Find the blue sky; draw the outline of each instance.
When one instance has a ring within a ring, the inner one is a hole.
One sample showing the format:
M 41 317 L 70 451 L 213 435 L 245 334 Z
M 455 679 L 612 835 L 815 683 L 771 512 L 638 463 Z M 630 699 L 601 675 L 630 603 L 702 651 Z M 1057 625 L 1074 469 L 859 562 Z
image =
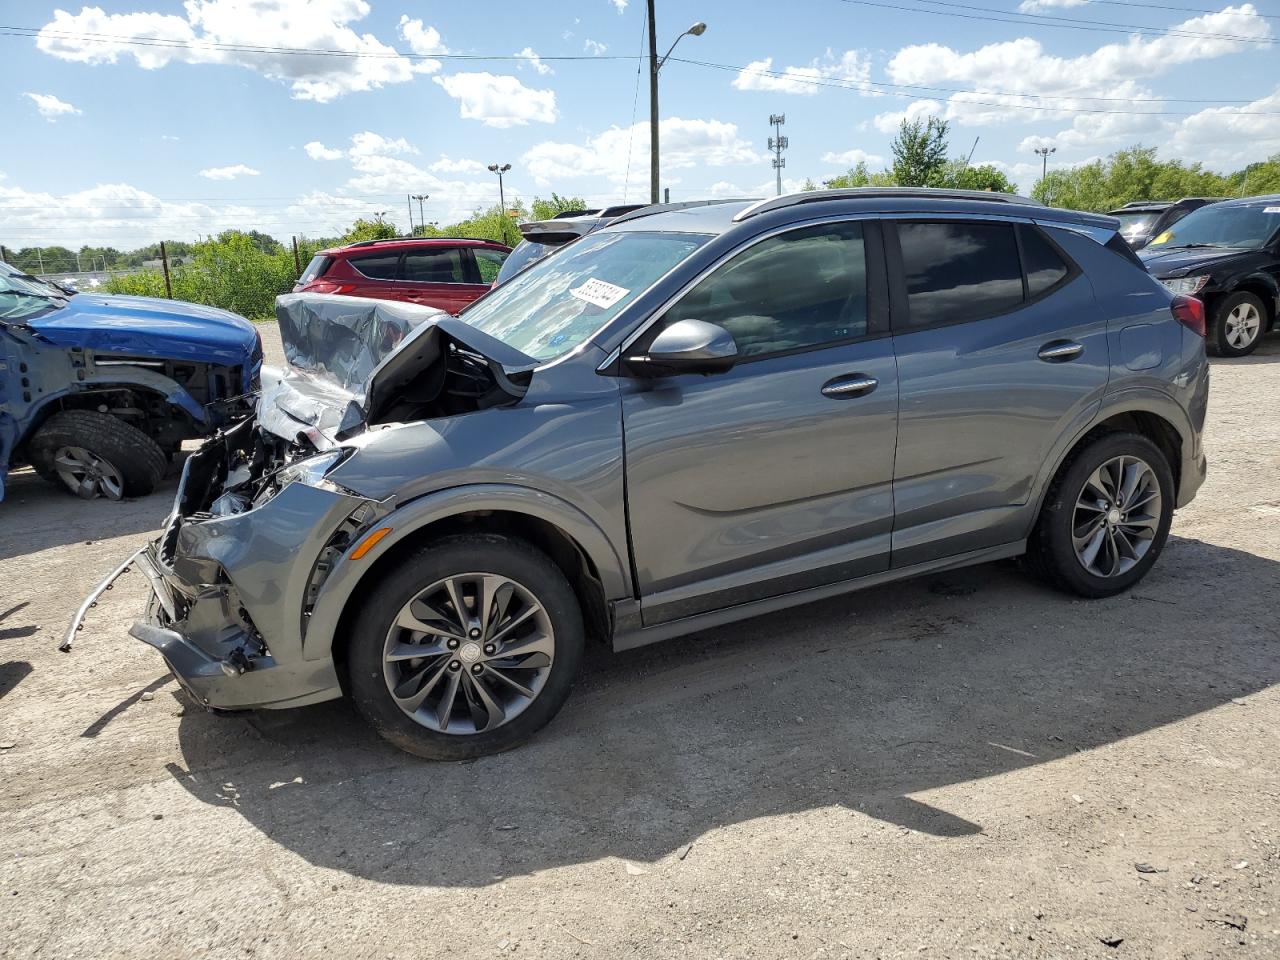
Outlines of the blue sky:
M 401 0 L 104 0 L 93 6 L 0 0 L 0 242 L 13 248 L 36 243 L 140 245 L 161 238 L 189 239 L 234 225 L 277 234 L 330 234 L 359 215 L 385 210 L 396 224 L 407 227 L 405 193 L 427 193 L 426 219 L 448 221 L 496 200 L 497 184 L 485 165 L 508 162 L 507 196 L 575 194 L 597 203 L 648 197 L 647 81 L 636 69 L 643 33 L 644 0 L 458 3 Z M 790 0 L 657 0 L 661 49 L 696 19 L 708 22 L 706 34 L 682 39 L 673 59 L 661 72 L 662 179 L 674 199 L 766 194 L 774 183 L 766 145 L 770 113 L 786 113 L 786 181 L 823 180 L 864 157 L 873 169 L 888 163 L 890 140 L 902 116 L 942 115 L 952 120 L 952 153 L 965 155 L 979 137 L 973 161 L 996 163 L 1028 192 L 1040 170 L 1034 146 L 1054 144 L 1053 167 L 1076 164 L 1139 141 L 1225 171 L 1280 151 L 1280 2 L 1220 6 L 1211 0 L 1083 0 Z

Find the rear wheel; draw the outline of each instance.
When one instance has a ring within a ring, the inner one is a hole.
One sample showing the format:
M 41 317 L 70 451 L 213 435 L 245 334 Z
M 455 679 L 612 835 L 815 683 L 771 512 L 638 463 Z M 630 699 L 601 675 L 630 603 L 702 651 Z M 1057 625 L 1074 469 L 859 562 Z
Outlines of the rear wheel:
M 49 417 L 28 443 L 28 455 L 35 470 L 44 478 L 86 499 L 101 497 L 114 500 L 147 495 L 153 491 L 164 475 L 167 462 L 163 449 L 143 432 L 115 417 L 95 411 L 64 411 Z
M 1249 354 L 1259 345 L 1266 329 L 1266 308 L 1261 299 L 1249 292 L 1237 292 L 1222 298 L 1215 307 L 1207 337 L 1207 346 L 1211 354 L 1227 357 L 1237 357 Z
M 411 555 L 373 591 L 358 614 L 348 654 L 350 694 L 357 708 L 381 736 L 410 753 L 433 759 L 466 759 L 503 751 L 522 743 L 553 718 L 567 698 L 583 654 L 583 624 L 576 597 L 560 569 L 548 557 L 525 542 L 503 536 L 482 534 L 444 538 Z
M 1130 588 L 1145 576 L 1163 549 L 1171 523 L 1175 496 L 1172 474 L 1163 452 L 1147 438 L 1133 433 L 1114 433 L 1101 436 L 1075 453 L 1053 481 L 1028 547 L 1028 565 L 1043 579 L 1062 590 L 1091 598 L 1108 597 Z

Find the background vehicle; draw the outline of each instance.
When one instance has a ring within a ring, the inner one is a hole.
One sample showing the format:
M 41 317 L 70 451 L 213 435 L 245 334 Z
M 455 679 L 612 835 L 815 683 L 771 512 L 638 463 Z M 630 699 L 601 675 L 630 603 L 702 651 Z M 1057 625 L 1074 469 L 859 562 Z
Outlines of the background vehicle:
M 456 313 L 489 289 L 511 251 L 507 246 L 487 240 L 451 238 L 398 238 L 358 242 L 348 246 L 321 251 L 310 262 L 294 287 L 295 292 L 321 293 L 405 301 Z
M 1275 324 L 1280 302 L 1280 194 L 1226 201 L 1199 209 L 1152 240 L 1139 254 L 1150 272 L 1174 293 L 1198 297 L 1205 302 L 1208 320 L 1206 347 L 1214 355 L 1236 357 L 1251 353 Z
M 598 229 L 617 217 L 641 208 L 647 204 L 623 204 L 597 210 L 566 211 L 549 220 L 525 222 L 519 225 L 524 239 L 513 251 L 497 276 L 495 285 L 505 282 L 515 275 L 561 247 Z
M 262 358 L 261 341 L 253 325 L 235 314 L 199 305 L 147 298 L 78 294 L 4 266 L 0 273 L 0 498 L 3 494 L 3 478 L 10 466 L 29 462 L 40 475 L 86 498 L 136 496 L 151 492 L 164 474 L 168 459 L 184 439 L 206 436 L 251 408 L 247 396 L 257 389 Z
M 1154 238 L 1191 212 L 1222 198 L 1193 197 L 1170 201 L 1133 201 L 1118 210 L 1111 211 L 1110 215 L 1121 221 L 1120 235 L 1136 250 L 1143 248 Z
M 512 747 L 549 721 L 568 695 L 587 637 L 623 649 L 921 573 L 1026 554 L 1029 567 L 1054 585 L 1082 597 L 1109 597 L 1140 581 L 1161 553 L 1175 508 L 1192 500 L 1207 470 L 1200 440 L 1209 389 L 1201 302 L 1171 295 L 1143 269 L 1107 219 L 977 191 L 825 190 L 770 199 L 647 208 L 622 217 L 501 285 L 459 318 L 308 295 L 280 298 L 278 309 L 288 351 L 307 371 L 285 379 L 248 419 L 191 457 L 169 529 L 140 558 L 156 591 L 150 614 L 130 632 L 158 649 L 200 701 L 215 707 L 290 707 L 340 696 L 345 689 L 382 736 L 421 756 L 461 759 Z M 362 367 L 338 369 L 327 353 L 362 334 Z M 319 433 L 276 413 L 309 408 Z M 216 569 L 220 589 L 204 591 L 200 579 Z

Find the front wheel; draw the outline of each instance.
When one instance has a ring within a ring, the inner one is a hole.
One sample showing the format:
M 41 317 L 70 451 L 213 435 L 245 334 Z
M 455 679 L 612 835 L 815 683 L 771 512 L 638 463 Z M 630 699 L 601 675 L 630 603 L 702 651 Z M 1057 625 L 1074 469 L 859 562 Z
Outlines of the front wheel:
M 408 557 L 372 591 L 357 617 L 348 657 L 350 691 L 355 706 L 380 735 L 405 751 L 431 759 L 467 759 L 507 750 L 524 742 L 553 718 L 567 698 L 583 655 L 583 622 L 577 599 L 562 572 L 547 556 L 521 540 L 480 533 L 440 539 Z
M 150 495 L 164 476 L 168 464 L 163 450 L 151 437 L 135 427 L 111 415 L 95 411 L 69 410 L 54 414 L 38 430 L 28 444 L 28 454 L 34 469 L 44 478 L 86 499 L 104 498 L 113 500 Z
M 1055 587 L 1090 599 L 1111 596 L 1134 586 L 1152 567 L 1166 542 L 1172 518 L 1175 494 L 1171 471 L 1164 453 L 1146 437 L 1132 433 L 1114 433 L 1101 436 L 1075 453 L 1061 469 L 1051 485 L 1028 547 L 1027 561 L 1035 573 Z
M 1266 327 L 1266 308 L 1260 298 L 1249 292 L 1237 292 L 1222 298 L 1215 307 L 1208 332 L 1207 345 L 1209 352 L 1217 356 L 1238 357 L 1246 355 L 1254 351 L 1261 341 Z

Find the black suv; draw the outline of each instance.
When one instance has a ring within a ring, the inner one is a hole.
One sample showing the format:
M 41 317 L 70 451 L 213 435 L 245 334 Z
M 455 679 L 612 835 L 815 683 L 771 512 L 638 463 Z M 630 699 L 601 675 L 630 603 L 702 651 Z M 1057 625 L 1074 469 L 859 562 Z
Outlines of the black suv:
M 1280 194 L 1220 202 L 1200 208 L 1154 238 L 1139 254 L 1150 272 L 1174 293 L 1198 297 L 1205 302 L 1208 319 L 1206 346 L 1211 354 L 1236 358 L 1252 352 L 1260 342 L 1264 333 L 1274 328 L 1280 304 Z
M 1174 224 L 1190 213 L 1206 205 L 1218 202 L 1221 198 L 1190 197 L 1172 201 L 1141 200 L 1128 203 L 1118 210 L 1110 211 L 1110 215 L 1121 221 L 1120 234 L 1134 250 L 1142 249 Z

